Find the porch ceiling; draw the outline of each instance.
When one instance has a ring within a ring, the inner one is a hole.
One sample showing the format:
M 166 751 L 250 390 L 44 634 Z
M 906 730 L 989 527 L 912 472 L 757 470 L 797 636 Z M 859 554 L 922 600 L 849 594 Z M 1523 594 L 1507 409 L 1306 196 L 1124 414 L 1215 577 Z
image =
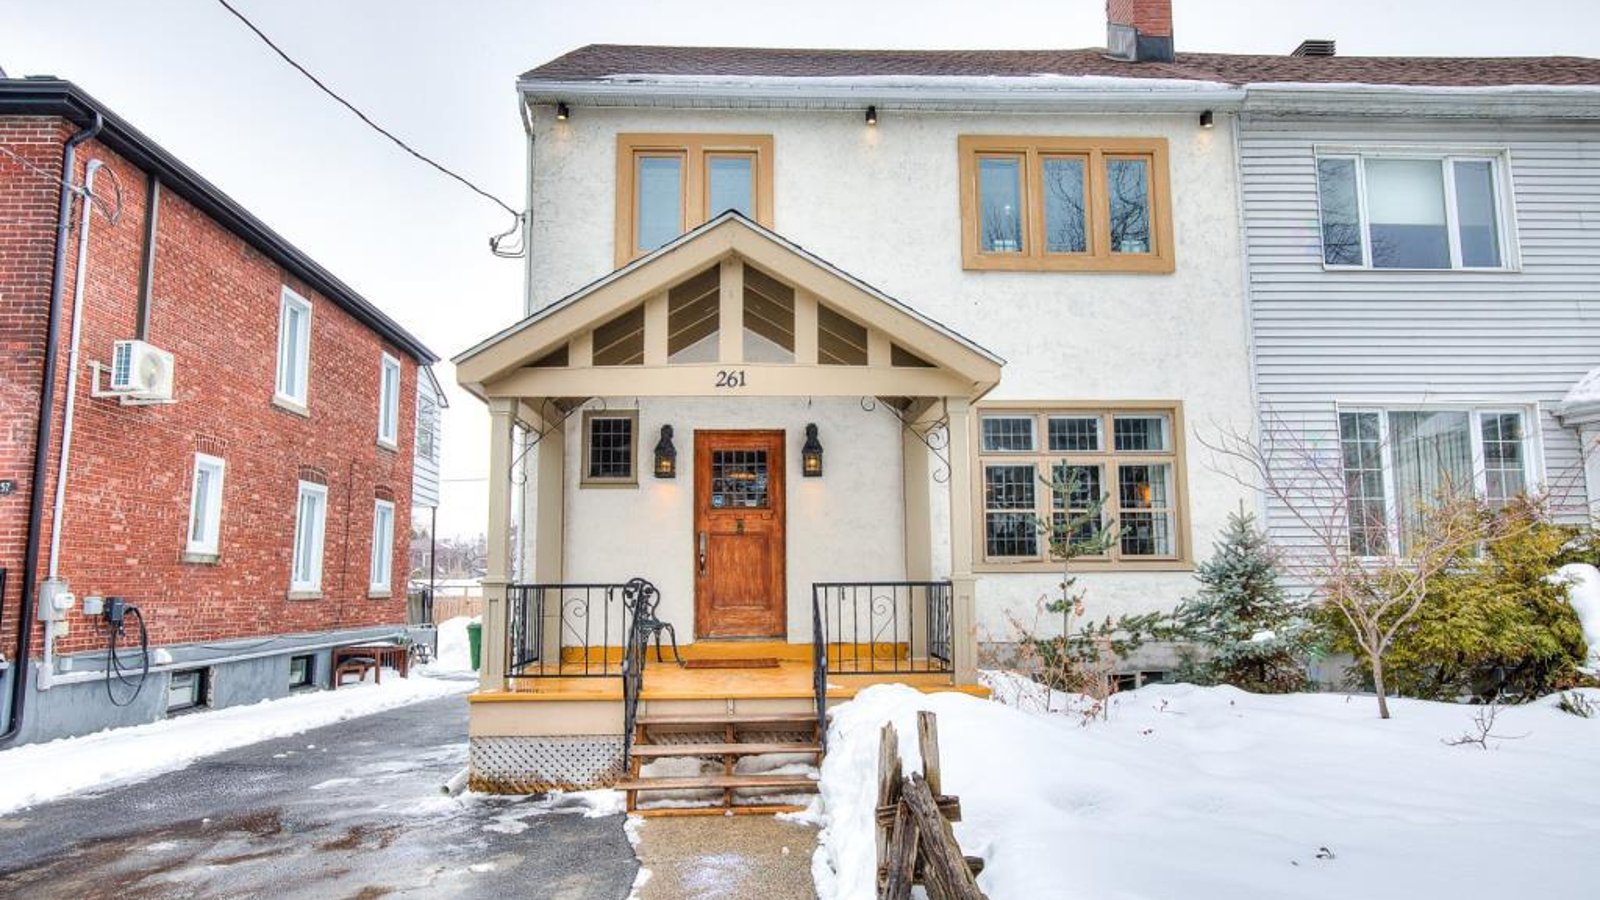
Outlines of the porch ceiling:
M 973 342 L 735 212 L 728 212 L 537 312 L 453 359 L 460 384 L 478 397 L 535 400 L 605 396 L 784 396 L 981 397 L 999 381 L 1003 360 Z

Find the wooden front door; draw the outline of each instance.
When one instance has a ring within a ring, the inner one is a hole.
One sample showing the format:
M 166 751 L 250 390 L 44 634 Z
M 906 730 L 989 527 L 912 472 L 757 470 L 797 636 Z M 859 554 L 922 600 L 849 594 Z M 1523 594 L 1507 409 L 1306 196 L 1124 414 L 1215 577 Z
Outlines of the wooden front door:
M 780 431 L 697 431 L 695 435 L 695 510 L 696 636 L 700 638 L 784 638 L 786 631 L 784 432 Z

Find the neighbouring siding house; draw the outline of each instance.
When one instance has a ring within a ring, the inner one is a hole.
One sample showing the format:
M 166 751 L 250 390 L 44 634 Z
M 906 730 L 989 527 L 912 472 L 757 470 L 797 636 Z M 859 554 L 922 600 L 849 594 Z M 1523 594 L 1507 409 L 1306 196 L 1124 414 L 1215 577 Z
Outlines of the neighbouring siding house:
M 1 475 L 12 487 L 0 500 L 0 569 L 6 573 L 0 619 L 8 725 L 20 740 L 39 740 L 154 720 L 179 708 L 247 703 L 328 681 L 331 646 L 399 634 L 405 621 L 403 568 L 413 493 L 414 397 L 434 356 L 417 339 L 116 115 L 69 82 L 0 80 L 0 321 Z M 128 682 L 107 676 L 108 614 L 121 599 L 131 606 L 119 641 Z M 69 191 L 67 228 L 57 237 L 63 182 L 94 185 L 91 206 Z M 148 678 L 136 651 L 141 622 L 152 646 Z M 36 436 L 42 421 L 48 442 L 41 460 Z
M 1343 507 L 1328 508 L 1349 527 L 1352 550 L 1370 555 L 1405 546 L 1408 511 L 1447 484 L 1468 485 L 1491 502 L 1543 488 L 1560 518 L 1587 521 L 1589 496 L 1582 471 L 1585 445 L 1561 401 L 1600 361 L 1600 230 L 1600 169 L 1593 160 L 1600 145 L 1600 63 L 1589 61 L 1498 61 L 1480 68 L 1418 60 L 1363 67 L 1364 60 L 1300 59 L 1290 80 L 1377 80 L 1364 90 L 1265 85 L 1251 88 L 1242 116 L 1240 153 L 1257 388 L 1266 443 L 1278 447 L 1276 478 L 1285 483 L 1342 475 L 1350 490 Z M 1275 535 L 1291 545 L 1314 540 L 1314 531 L 1284 503 L 1270 500 L 1267 515 Z M 1308 490 L 1292 506 L 1322 508 Z

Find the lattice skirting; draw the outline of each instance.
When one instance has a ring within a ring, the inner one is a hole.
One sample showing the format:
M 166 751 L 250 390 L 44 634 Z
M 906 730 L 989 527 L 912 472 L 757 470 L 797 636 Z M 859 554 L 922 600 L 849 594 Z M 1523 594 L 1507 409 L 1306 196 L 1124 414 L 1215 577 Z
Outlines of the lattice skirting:
M 484 736 L 470 738 L 470 787 L 474 790 L 495 793 L 535 793 L 553 790 L 579 790 L 608 787 L 623 777 L 623 741 L 621 735 L 567 735 L 563 736 Z

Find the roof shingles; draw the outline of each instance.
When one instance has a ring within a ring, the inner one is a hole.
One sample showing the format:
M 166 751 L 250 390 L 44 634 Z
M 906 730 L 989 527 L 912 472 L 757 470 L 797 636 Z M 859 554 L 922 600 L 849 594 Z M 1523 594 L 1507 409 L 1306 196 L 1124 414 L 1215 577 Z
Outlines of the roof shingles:
M 523 74 L 525 83 L 595 81 L 626 75 L 819 78 L 826 77 L 1021 77 L 1043 75 L 1171 79 L 1239 84 L 1312 83 L 1461 87 L 1600 85 L 1600 59 L 1573 57 L 1307 57 L 1179 52 L 1172 63 L 1129 63 L 1108 58 L 1101 48 L 1058 50 L 857 50 L 662 46 L 595 44 L 581 47 Z

